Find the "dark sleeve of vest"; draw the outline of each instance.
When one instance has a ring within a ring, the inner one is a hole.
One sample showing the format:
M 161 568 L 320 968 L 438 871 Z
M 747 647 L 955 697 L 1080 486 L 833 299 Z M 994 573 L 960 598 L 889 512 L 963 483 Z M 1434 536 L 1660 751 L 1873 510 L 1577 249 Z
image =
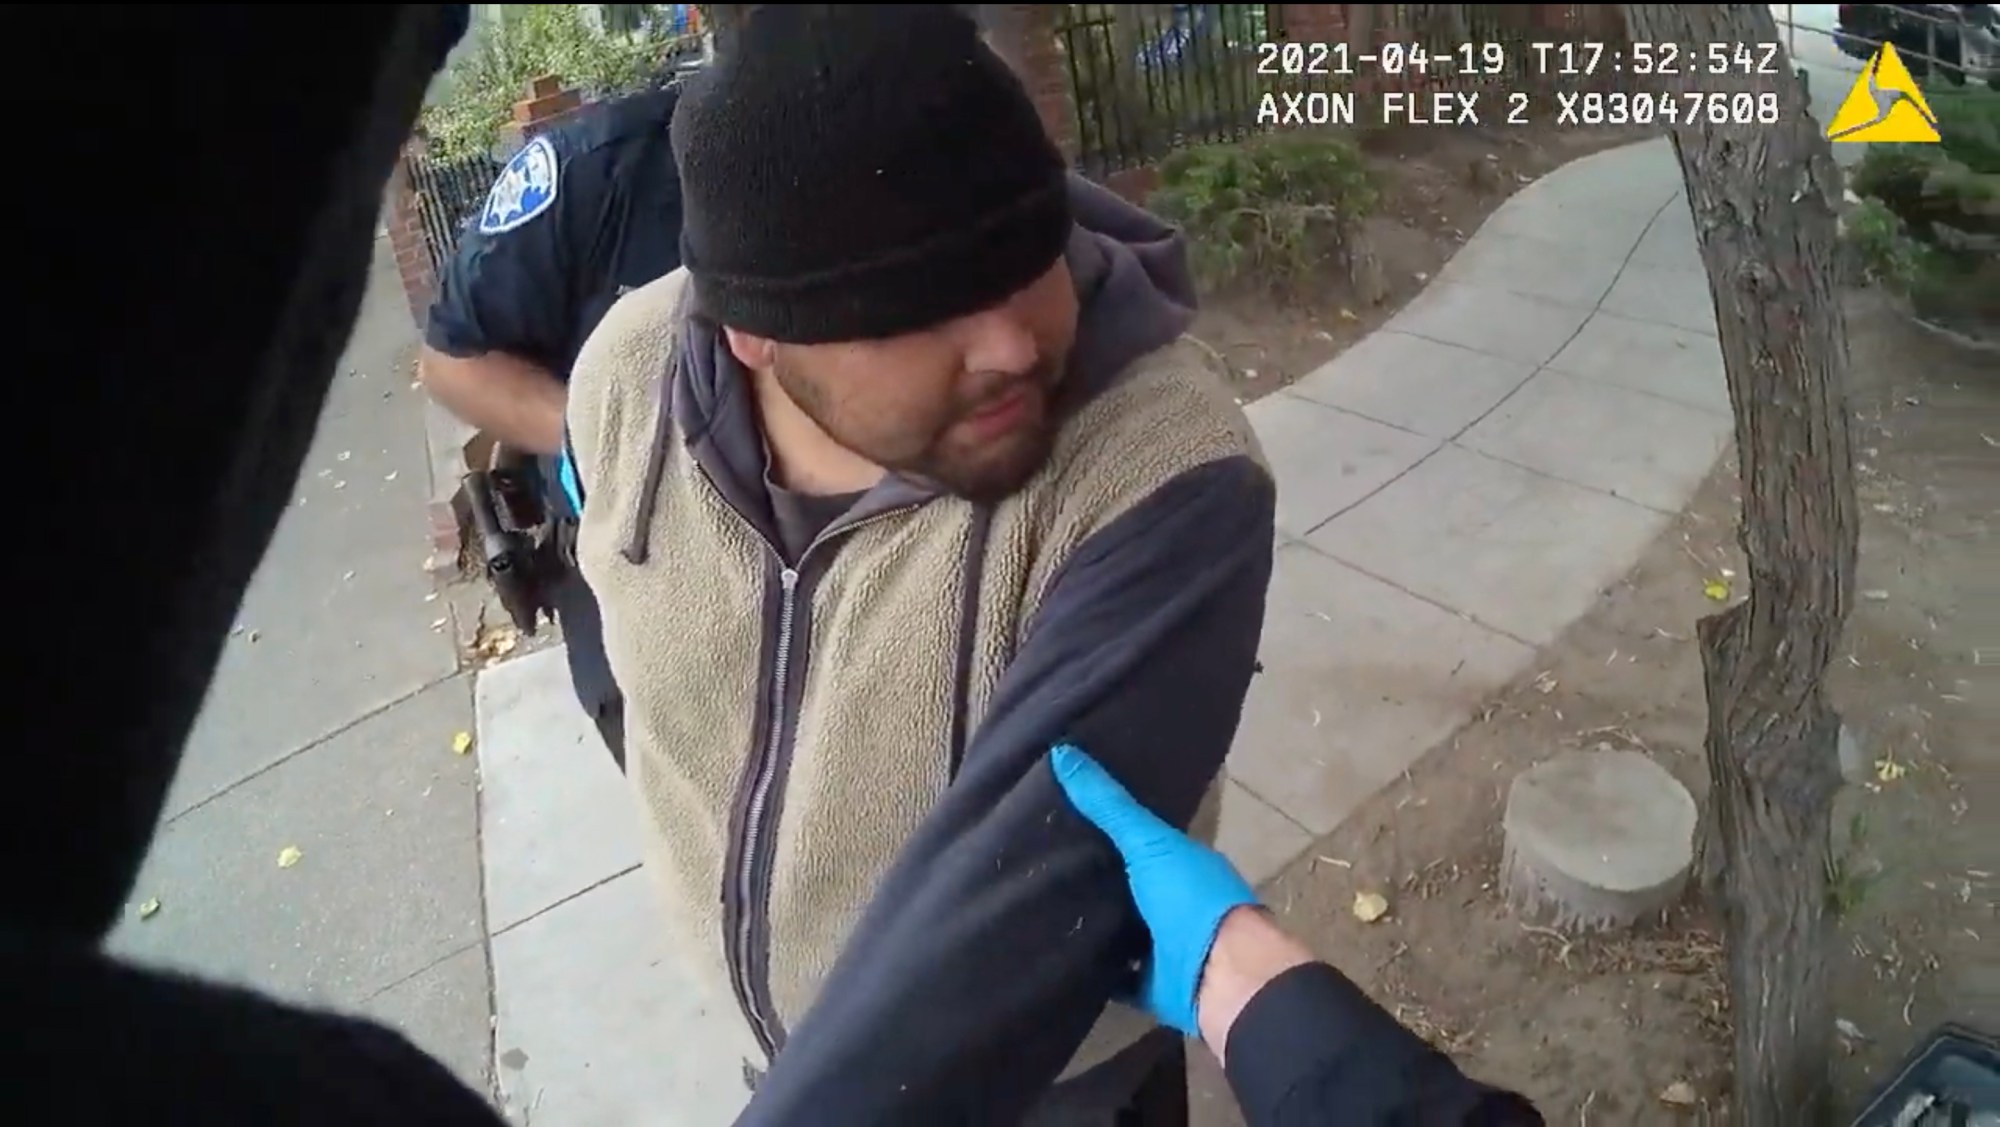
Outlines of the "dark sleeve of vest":
M 1116 853 L 1067 803 L 1045 761 L 1051 743 L 1068 738 L 1088 750 L 1153 810 L 1186 826 L 1225 761 L 1255 664 L 1274 552 L 1274 486 L 1265 469 L 1235 457 L 1186 472 L 1080 545 L 1050 589 L 965 756 L 960 773 L 887 874 L 819 996 L 764 1079 L 742 1124 L 1014 1122 L 1048 1091 L 1111 998 L 1128 987 L 1146 941 Z
M 609 164 L 597 150 L 575 156 L 554 137 L 558 154 L 557 192 L 546 211 L 509 230 L 489 234 L 478 230 L 478 210 L 440 273 L 437 294 L 426 316 L 425 343 L 431 348 L 454 357 L 472 357 L 491 352 L 509 353 L 551 368 L 563 363 L 571 350 L 581 304 L 589 295 L 578 274 L 586 269 L 587 251 L 605 206 Z
M 1533 1105 L 1517 1094 L 1489 1087 L 1465 1076 L 1450 1059 L 1404 1027 L 1336 969 L 1322 962 L 1292 968 L 1268 983 L 1249 1001 L 1229 1032 L 1226 1055 L 1228 1079 L 1249 1127 L 1321 1127 L 1332 1124 L 1412 1123 L 1450 1127 L 1541 1127 L 1544 1121 Z

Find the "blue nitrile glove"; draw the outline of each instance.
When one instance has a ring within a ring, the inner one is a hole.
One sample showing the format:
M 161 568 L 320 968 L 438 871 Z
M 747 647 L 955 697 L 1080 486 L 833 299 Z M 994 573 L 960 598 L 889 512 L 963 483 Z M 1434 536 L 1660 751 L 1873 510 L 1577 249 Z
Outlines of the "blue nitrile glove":
M 1124 860 L 1133 899 L 1151 935 L 1154 947 L 1143 971 L 1138 1002 L 1157 1019 L 1189 1036 L 1198 1036 L 1194 999 L 1205 963 L 1224 916 L 1235 907 L 1259 903 L 1253 889 L 1222 855 L 1190 838 L 1139 804 L 1122 785 L 1081 749 L 1064 743 L 1051 749 L 1052 774 L 1080 814 L 1105 833 Z

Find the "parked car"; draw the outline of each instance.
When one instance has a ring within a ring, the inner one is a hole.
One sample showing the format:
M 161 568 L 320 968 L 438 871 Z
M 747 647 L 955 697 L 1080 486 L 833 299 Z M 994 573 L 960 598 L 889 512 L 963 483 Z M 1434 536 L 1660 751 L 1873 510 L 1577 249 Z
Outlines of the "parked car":
M 1869 59 L 1883 41 L 1893 44 L 1913 74 L 1921 77 L 1930 73 L 1933 65 L 1948 82 L 1981 81 L 2000 90 L 2000 5 L 1989 3 L 1956 4 L 1871 4 L 1839 5 L 1834 41 L 1842 52 L 1857 59 Z

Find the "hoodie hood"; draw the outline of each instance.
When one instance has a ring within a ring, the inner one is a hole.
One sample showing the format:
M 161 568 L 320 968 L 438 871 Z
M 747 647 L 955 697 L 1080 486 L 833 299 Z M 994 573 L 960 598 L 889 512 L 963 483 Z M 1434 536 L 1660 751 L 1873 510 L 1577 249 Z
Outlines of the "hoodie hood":
M 1079 300 L 1077 336 L 1070 357 L 1068 378 L 1077 383 L 1071 405 L 1088 401 L 1116 384 L 1138 359 L 1173 342 L 1190 327 L 1198 307 L 1184 236 L 1177 228 L 1101 186 L 1073 173 L 1069 178 L 1069 196 L 1075 226 L 1065 252 Z M 769 507 L 763 484 L 767 456 L 746 376 L 715 324 L 687 314 L 683 304 L 680 363 L 665 375 L 652 461 L 661 465 L 676 422 L 686 444 L 714 484 L 737 509 L 769 531 Z M 861 499 L 841 523 L 934 496 L 935 487 L 891 474 Z M 650 514 L 640 514 L 639 529 L 650 524 Z

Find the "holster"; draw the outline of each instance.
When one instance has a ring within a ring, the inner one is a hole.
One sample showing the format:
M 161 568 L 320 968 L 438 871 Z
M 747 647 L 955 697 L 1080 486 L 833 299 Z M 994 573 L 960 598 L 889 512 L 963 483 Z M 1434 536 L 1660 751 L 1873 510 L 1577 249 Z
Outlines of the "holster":
M 517 629 L 533 637 L 543 617 L 556 618 L 551 591 L 574 561 L 573 530 L 563 527 L 572 523 L 556 516 L 544 499 L 543 476 L 533 457 L 503 446 L 497 449 L 489 469 L 468 474 L 463 484 L 472 525 L 478 535 L 484 572 Z

